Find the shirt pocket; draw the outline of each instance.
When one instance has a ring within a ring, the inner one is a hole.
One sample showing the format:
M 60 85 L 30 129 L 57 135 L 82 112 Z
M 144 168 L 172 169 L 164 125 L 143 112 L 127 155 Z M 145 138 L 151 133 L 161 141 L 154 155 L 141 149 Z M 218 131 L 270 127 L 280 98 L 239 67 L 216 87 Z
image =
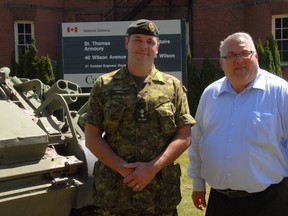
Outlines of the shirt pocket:
M 104 120 L 105 118 L 104 125 L 104 130 L 108 133 L 114 133 L 119 129 L 121 121 L 123 117 L 126 107 L 127 106 L 121 103 L 116 100 L 111 100 L 107 102 L 106 102 L 104 106 Z
M 270 113 L 263 113 L 254 111 L 249 114 L 247 124 L 245 128 L 247 136 L 247 141 L 250 143 L 257 144 L 261 145 L 262 144 L 272 143 L 275 142 L 275 134 L 277 134 L 273 131 L 277 128 L 276 125 L 276 120 L 274 115 Z
M 155 108 L 157 113 L 160 125 L 163 135 L 170 135 L 174 133 L 176 129 L 177 126 L 176 126 L 174 114 L 175 114 L 175 106 L 169 101 L 168 101 L 159 105 Z

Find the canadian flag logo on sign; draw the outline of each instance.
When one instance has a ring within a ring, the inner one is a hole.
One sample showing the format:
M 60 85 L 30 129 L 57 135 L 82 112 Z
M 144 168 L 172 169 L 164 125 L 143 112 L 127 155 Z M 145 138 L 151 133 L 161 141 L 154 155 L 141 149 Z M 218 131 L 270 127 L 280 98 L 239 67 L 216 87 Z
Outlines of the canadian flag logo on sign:
M 67 32 L 78 32 L 78 27 L 67 27 Z

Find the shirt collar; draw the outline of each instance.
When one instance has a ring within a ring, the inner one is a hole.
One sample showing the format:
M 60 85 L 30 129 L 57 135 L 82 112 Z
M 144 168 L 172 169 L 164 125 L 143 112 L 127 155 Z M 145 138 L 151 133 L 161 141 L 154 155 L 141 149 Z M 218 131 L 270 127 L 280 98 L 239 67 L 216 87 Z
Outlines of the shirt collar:
M 254 81 L 254 82 L 251 83 L 251 88 L 262 89 L 260 90 L 265 90 L 266 86 L 266 81 L 264 73 L 262 69 L 258 69 L 258 72 Z
M 265 77 L 264 77 L 262 69 L 258 69 L 257 75 L 256 76 L 253 82 L 248 85 L 243 91 L 243 92 L 249 89 L 255 88 L 253 89 L 259 89 L 264 90 L 265 88 Z M 231 86 L 231 85 L 227 77 L 224 77 L 223 80 L 222 84 L 220 88 L 217 96 L 218 96 L 225 92 L 235 93 L 235 92 Z

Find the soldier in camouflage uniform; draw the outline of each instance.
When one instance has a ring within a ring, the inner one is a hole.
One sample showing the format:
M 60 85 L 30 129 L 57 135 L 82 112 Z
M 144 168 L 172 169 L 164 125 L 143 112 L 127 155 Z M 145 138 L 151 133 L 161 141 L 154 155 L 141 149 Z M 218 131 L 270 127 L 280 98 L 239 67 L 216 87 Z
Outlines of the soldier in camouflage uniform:
M 181 200 L 180 185 L 180 165 L 174 162 L 190 145 L 190 128 L 195 122 L 189 111 L 186 95 L 182 85 L 179 80 L 172 76 L 158 71 L 154 65 L 154 59 L 159 49 L 158 27 L 150 20 L 139 20 L 134 22 L 128 27 L 125 45 L 128 51 L 128 61 L 127 66 L 102 76 L 96 80 L 91 92 L 85 126 L 86 140 L 86 145 L 99 159 L 95 165 L 95 195 L 96 215 L 133 216 L 146 216 L 150 215 L 165 216 L 177 215 L 177 206 Z

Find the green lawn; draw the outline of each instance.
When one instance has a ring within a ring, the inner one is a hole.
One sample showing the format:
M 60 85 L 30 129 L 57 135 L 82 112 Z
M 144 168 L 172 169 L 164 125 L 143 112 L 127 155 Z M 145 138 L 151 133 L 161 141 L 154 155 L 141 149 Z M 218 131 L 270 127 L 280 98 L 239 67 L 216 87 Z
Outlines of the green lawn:
M 203 216 L 204 214 L 203 212 L 195 208 L 192 201 L 191 196 L 192 190 L 191 192 L 192 185 L 192 181 L 187 175 L 187 168 L 189 159 L 188 158 L 188 151 L 185 151 L 178 159 L 179 164 L 180 162 L 182 174 L 181 181 L 181 186 L 182 198 L 181 202 L 178 207 L 178 215 L 181 216 Z

